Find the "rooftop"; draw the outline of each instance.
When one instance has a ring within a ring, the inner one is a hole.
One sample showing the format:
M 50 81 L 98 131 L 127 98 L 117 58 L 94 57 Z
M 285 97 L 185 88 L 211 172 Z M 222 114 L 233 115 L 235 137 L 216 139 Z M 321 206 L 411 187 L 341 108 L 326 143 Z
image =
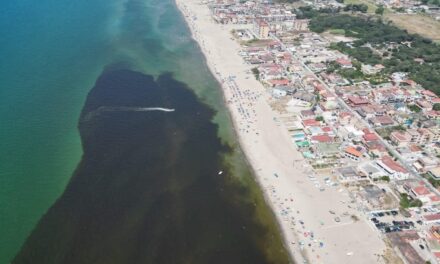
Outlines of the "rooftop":
M 381 160 L 383 164 L 394 171 L 403 173 L 407 173 L 407 170 L 405 168 L 395 161 L 389 156 L 386 156 L 381 159 Z
M 345 150 L 345 152 L 357 157 L 361 157 L 362 155 L 362 153 L 355 148 L 350 146 L 351 147 L 347 147 Z

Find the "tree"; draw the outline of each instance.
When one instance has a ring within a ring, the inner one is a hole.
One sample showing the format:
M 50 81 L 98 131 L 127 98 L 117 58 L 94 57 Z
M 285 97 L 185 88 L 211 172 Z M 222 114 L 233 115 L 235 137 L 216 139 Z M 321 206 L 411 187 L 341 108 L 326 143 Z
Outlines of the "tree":
M 256 68 L 252 68 L 251 70 L 254 75 L 257 81 L 258 79 L 259 81 L 259 76 L 260 72 L 259 72 L 258 68 L 254 67 Z
M 417 35 L 413 35 L 391 24 L 382 21 L 382 17 L 378 16 L 369 19 L 361 17 L 345 14 L 333 15 L 320 13 L 316 16 L 312 17 L 309 26 L 310 30 L 319 33 L 329 30 L 343 30 L 346 37 L 352 37 L 357 39 L 350 45 L 341 42 L 331 44 L 329 48 L 337 50 L 357 60 L 362 63 L 371 65 L 382 64 L 386 68 L 380 73 L 385 76 L 395 72 L 407 72 L 410 78 L 426 89 L 430 90 L 437 94 L 440 94 L 440 46 L 430 40 Z M 370 46 L 366 46 L 367 42 L 372 47 L 383 46 L 387 43 L 393 42 L 398 43 L 407 42 L 411 42 L 411 46 L 401 45 L 392 48 L 387 47 L 389 54 L 378 55 Z M 346 70 L 345 75 L 357 75 L 358 73 Z M 414 59 L 423 59 L 425 63 L 421 64 Z M 357 7 L 347 5 L 347 11 Z M 418 108 L 413 108 L 414 111 L 418 111 Z M 330 67 L 329 71 L 334 70 Z
M 402 193 L 401 195 L 400 204 L 401 207 L 407 209 L 405 208 L 416 207 L 420 207 L 424 204 L 418 199 L 409 199 L 408 195 L 406 193 Z
M 390 182 L 390 177 L 388 176 L 383 176 L 379 178 L 381 179 L 380 180 L 388 182 Z
M 321 116 L 318 116 L 314 119 L 317 121 L 322 121 L 325 119 Z
M 440 111 L 440 103 L 435 103 L 433 106 L 433 110 Z
M 379 5 L 375 11 L 376 14 L 382 16 L 384 12 L 385 9 L 383 5 Z
M 417 113 L 421 112 L 422 110 L 421 108 L 414 104 L 413 105 L 409 105 L 408 107 L 412 112 Z

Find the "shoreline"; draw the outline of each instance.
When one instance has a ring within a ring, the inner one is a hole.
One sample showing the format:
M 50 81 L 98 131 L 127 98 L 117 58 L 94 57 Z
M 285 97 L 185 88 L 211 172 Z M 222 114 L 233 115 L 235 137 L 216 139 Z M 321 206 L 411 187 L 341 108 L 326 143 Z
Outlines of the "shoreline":
M 175 0 L 176 4 L 186 22 L 192 37 L 198 44 L 205 58 L 206 64 L 222 88 L 222 94 L 241 148 L 267 204 L 274 215 L 286 249 L 295 263 L 346 263 L 350 262 L 365 263 L 378 262 L 377 255 L 384 251 L 385 244 L 364 219 L 353 221 L 349 218 L 339 223 L 332 221 L 335 216 L 328 213 L 329 209 L 339 212 L 351 210 L 346 208 L 351 198 L 343 189 L 321 192 L 306 180 L 309 175 L 313 173 L 299 151 L 295 148 L 283 124 L 275 120 L 281 116 L 271 109 L 268 102 L 270 98 L 261 83 L 257 81 L 249 71 L 251 67 L 245 64 L 243 60 L 238 54 L 241 48 L 237 42 L 231 38 L 230 32 L 235 26 L 217 24 L 212 21 L 208 7 L 197 0 Z M 371 243 L 378 244 L 369 250 L 364 248 Z M 352 209 L 352 215 L 360 213 Z
M 253 179 L 257 184 L 275 220 L 275 223 L 279 231 L 281 231 L 281 236 L 284 247 L 293 263 L 304 263 L 309 260 L 299 251 L 293 250 L 289 246 L 289 242 L 285 232 L 283 229 L 282 221 L 276 213 L 275 206 L 272 202 L 268 193 L 264 189 L 263 183 L 261 180 L 255 167 L 252 163 L 244 148 L 244 144 L 242 136 L 239 132 L 238 125 L 235 118 L 227 98 L 221 77 L 216 73 L 216 69 L 212 66 L 208 56 L 206 56 L 207 52 L 195 33 L 196 33 L 188 18 L 191 15 L 186 13 L 188 12 L 185 5 L 181 3 L 180 0 L 175 0 L 176 5 L 181 13 L 191 33 L 191 37 L 198 45 L 205 58 L 205 62 L 209 69 L 221 88 L 222 97 L 225 105 L 228 111 L 228 115 L 231 121 L 234 134 L 238 137 L 238 141 L 240 150 L 244 155 L 245 160 L 253 175 Z M 295 236 L 295 244 L 299 242 L 299 241 Z

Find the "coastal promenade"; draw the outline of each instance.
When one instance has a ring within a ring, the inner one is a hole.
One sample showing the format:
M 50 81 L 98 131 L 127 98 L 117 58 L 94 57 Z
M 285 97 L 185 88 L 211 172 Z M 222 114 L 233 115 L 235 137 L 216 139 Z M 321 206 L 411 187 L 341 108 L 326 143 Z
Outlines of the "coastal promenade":
M 308 177 L 316 174 L 300 154 L 295 148 L 286 128 L 279 120 L 279 115 L 271 109 L 269 104 L 270 96 L 262 85 L 253 76 L 250 71 L 251 67 L 245 64 L 239 53 L 241 48 L 229 32 L 238 26 L 220 25 L 213 22 L 207 5 L 202 4 L 200 0 L 176 0 L 177 5 L 183 14 L 191 30 L 193 38 L 197 41 L 206 57 L 207 64 L 223 88 L 224 98 L 230 112 L 242 148 L 255 172 L 256 179 L 259 183 L 279 223 L 287 248 L 297 263 L 363 263 L 383 263 L 383 256 L 386 246 L 379 235 L 367 222 L 352 200 L 347 190 L 341 187 L 326 188 L 324 192 L 315 187 Z M 340 215 L 340 221 L 335 222 L 335 215 Z

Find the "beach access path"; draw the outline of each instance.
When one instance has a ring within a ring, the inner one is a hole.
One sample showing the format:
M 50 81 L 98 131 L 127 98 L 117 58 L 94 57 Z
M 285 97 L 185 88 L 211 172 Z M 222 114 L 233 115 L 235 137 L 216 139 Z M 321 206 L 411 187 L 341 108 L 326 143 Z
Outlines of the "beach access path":
M 384 263 L 383 255 L 386 246 L 378 232 L 355 207 L 347 190 L 339 186 L 320 191 L 308 177 L 314 174 L 313 170 L 296 149 L 286 128 L 279 120 L 278 114 L 272 110 L 268 103 L 270 96 L 261 83 L 256 80 L 250 72 L 251 66 L 246 64 L 239 54 L 241 47 L 232 37 L 231 30 L 239 28 L 239 25 L 217 25 L 212 19 L 208 6 L 199 0 L 176 0 L 177 5 L 184 16 L 191 30 L 193 38 L 197 41 L 205 56 L 210 69 L 222 86 L 225 100 L 232 117 L 241 146 L 256 174 L 256 178 L 264 193 L 267 201 L 273 210 L 281 229 L 286 246 L 297 263 L 301 263 L 305 260 L 310 263 Z M 359 220 L 353 220 L 352 215 L 358 216 Z M 340 222 L 335 221 L 336 216 L 340 217 Z

